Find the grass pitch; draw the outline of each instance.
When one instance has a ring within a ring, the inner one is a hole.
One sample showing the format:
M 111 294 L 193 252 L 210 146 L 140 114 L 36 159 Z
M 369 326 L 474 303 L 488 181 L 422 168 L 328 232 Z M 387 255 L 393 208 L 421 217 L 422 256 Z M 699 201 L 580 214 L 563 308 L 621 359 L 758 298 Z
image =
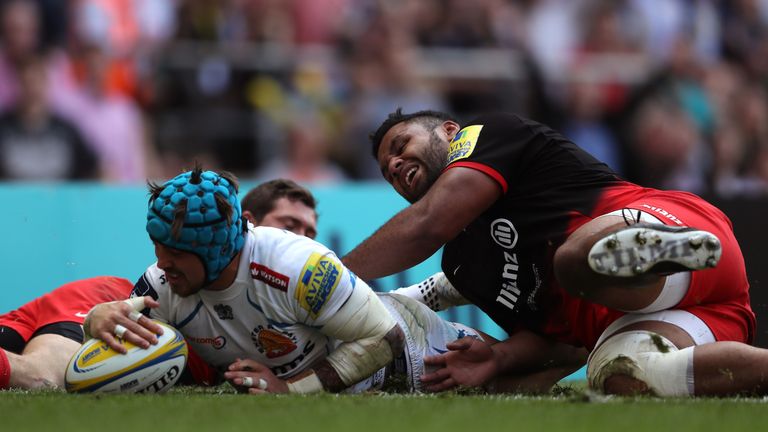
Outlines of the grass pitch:
M 623 432 L 646 431 L 660 432 L 707 431 L 768 431 L 768 398 L 700 399 L 611 398 L 592 396 L 579 389 L 567 391 L 558 396 L 538 397 L 443 394 L 437 395 L 390 395 L 384 394 L 299 396 L 295 395 L 255 396 L 236 394 L 229 391 L 179 388 L 162 395 L 73 395 L 50 391 L 27 392 L 17 391 L 0 392 L 0 431 L 101 431 L 105 432 L 138 431 L 260 431 L 327 431 L 342 432 L 457 431 L 474 432 L 497 431 L 614 431 Z

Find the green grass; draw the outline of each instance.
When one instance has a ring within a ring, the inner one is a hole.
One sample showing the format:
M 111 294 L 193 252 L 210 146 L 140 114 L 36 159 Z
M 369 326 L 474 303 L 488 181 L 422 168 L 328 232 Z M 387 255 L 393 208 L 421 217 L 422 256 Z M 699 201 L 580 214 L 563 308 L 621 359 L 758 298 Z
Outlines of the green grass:
M 89 432 L 190 431 L 257 431 L 261 432 L 310 431 L 398 432 L 403 431 L 427 432 L 452 430 L 468 432 L 503 431 L 613 431 L 622 432 L 645 431 L 663 432 L 700 431 L 760 431 L 768 429 L 768 400 L 757 398 L 731 399 L 596 398 L 578 389 L 564 392 L 569 395 L 542 397 L 520 397 L 446 394 L 440 395 L 397 395 L 375 394 L 348 396 L 327 395 L 305 396 L 253 396 L 218 390 L 204 392 L 182 388 L 163 395 L 72 395 L 49 391 L 32 392 L 12 391 L 0 392 L 0 431 L 48 430 Z

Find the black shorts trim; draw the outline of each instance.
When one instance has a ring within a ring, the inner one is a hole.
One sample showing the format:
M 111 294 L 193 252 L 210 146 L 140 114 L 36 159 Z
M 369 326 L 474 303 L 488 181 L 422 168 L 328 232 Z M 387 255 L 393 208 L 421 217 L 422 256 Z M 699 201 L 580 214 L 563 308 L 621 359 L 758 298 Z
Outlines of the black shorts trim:
M 45 334 L 56 334 L 72 340 L 80 344 L 83 343 L 84 335 L 81 325 L 75 322 L 55 322 L 42 327 L 35 332 L 30 338 L 31 339 L 37 336 Z M 27 342 L 23 338 L 17 331 L 10 327 L 4 326 L 0 326 L 0 348 L 16 354 L 21 354 L 26 346 Z
M 75 322 L 55 322 L 42 327 L 35 332 L 32 336 L 32 338 L 44 334 L 54 334 L 63 336 L 80 344 L 83 343 L 84 335 L 81 325 Z
M 12 328 L 5 326 L 0 326 L 0 348 L 16 354 L 21 354 L 26 344 L 26 342 L 18 332 Z

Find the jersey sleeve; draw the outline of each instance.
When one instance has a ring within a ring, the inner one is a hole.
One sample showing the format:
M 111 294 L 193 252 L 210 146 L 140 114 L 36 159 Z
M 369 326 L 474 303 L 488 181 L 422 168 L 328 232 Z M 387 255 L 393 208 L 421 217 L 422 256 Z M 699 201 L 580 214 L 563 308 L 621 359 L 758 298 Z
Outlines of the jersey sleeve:
M 140 312 L 149 317 L 165 322 L 171 322 L 171 317 L 169 312 L 169 308 L 171 304 L 170 297 L 170 291 L 163 271 L 153 264 L 144 273 L 135 284 L 130 296 L 131 297 L 149 296 L 160 303 L 159 307 L 154 309 L 146 308 Z
M 314 327 L 321 327 L 330 320 L 333 316 L 348 300 L 356 284 L 356 277 L 344 267 L 336 255 L 328 249 L 318 248 L 305 255 L 304 264 L 300 269 L 288 293 L 288 299 L 291 303 L 298 321 Z
M 266 284 L 268 289 L 259 291 L 263 296 L 263 307 L 271 311 L 273 317 L 282 321 L 298 323 L 317 328 L 322 327 L 328 320 L 347 300 L 351 294 L 355 284 L 355 278 L 344 267 L 338 257 L 325 246 L 309 238 L 286 233 L 277 229 L 265 227 L 257 227 L 254 231 L 259 240 L 252 257 L 250 266 L 253 277 L 260 282 L 257 286 Z
M 515 172 L 519 171 L 516 165 L 520 158 L 521 153 L 525 152 L 527 142 L 521 130 L 516 139 L 508 135 L 510 131 L 519 130 L 521 125 L 517 117 L 509 115 L 503 120 L 498 114 L 478 117 L 461 129 L 450 143 L 447 169 L 458 167 L 465 167 L 474 169 L 482 172 L 494 179 L 506 193 L 510 184 L 515 182 Z

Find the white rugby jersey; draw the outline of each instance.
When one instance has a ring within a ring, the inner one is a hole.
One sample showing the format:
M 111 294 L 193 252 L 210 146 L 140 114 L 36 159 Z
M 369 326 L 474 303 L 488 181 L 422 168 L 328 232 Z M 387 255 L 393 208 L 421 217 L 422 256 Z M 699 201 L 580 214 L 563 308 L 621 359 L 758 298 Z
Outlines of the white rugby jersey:
M 224 291 L 202 290 L 188 297 L 181 297 L 173 293 L 165 280 L 164 271 L 158 268 L 156 263 L 149 267 L 134 288 L 132 296 L 149 295 L 158 300 L 160 307 L 150 310 L 150 317 L 169 323 L 179 330 L 198 354 L 209 364 L 223 370 L 238 359 L 250 358 L 268 366 L 281 379 L 297 374 L 328 354 L 340 343 L 329 330 L 324 331 L 324 325 L 345 302 L 354 289 L 371 290 L 365 283 L 345 268 L 333 252 L 309 238 L 271 227 L 250 227 L 241 254 L 236 281 Z

